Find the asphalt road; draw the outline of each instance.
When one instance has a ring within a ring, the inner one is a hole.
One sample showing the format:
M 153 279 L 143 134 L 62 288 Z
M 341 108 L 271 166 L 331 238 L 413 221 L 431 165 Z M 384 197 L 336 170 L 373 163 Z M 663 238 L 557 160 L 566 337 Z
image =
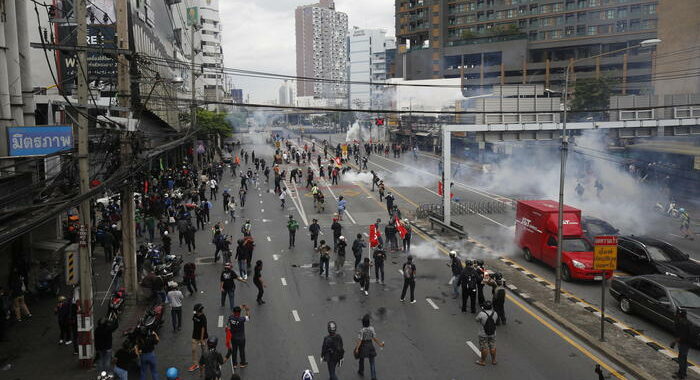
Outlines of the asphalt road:
M 399 269 L 405 259 L 402 253 L 392 253 L 386 265 L 386 285 L 371 284 L 369 296 L 365 296 L 353 281 L 349 260 L 341 274 L 334 274 L 328 279 L 320 277 L 314 264 L 317 260 L 304 221 L 317 217 L 323 229 L 323 238 L 331 238 L 330 225 L 334 201 L 327 194 L 328 206 L 323 214 L 315 214 L 311 198 L 304 189 L 288 184 L 292 193 L 284 210 L 263 179 L 258 191 L 250 190 L 245 208 L 239 208 L 239 217 L 236 223 L 226 225 L 226 231 L 238 238 L 242 218 L 251 218 L 256 245 L 254 260 L 261 259 L 264 263 L 263 277 L 267 285 L 264 305 L 255 305 L 256 288 L 252 285 L 237 284 L 236 302 L 251 305 L 251 320 L 246 326 L 249 367 L 240 370 L 244 379 L 297 379 L 304 369 L 320 370 L 324 379 L 327 372 L 319 357 L 322 340 L 326 333 L 326 322 L 335 320 L 346 347 L 346 361 L 338 373 L 340 379 L 359 379 L 356 362 L 351 353 L 362 315 L 369 312 L 379 337 L 387 346 L 378 352 L 377 369 L 379 379 L 456 379 L 479 378 L 530 379 L 592 378 L 594 365 L 599 362 L 611 371 L 615 368 L 596 353 L 517 300 L 507 301 L 509 325 L 498 329 L 499 365 L 482 367 L 473 363 L 478 358 L 471 345 L 478 346 L 478 327 L 471 314 L 462 314 L 456 301 L 451 299 L 448 281 L 450 273 L 445 255 L 432 252 L 434 244 L 422 244 L 419 236 L 414 237 L 417 271 L 416 304 L 399 302 L 402 279 Z M 162 342 L 157 351 L 161 373 L 170 365 L 189 366 L 192 321 L 187 317 L 194 303 L 204 303 L 210 332 L 224 339 L 222 323 L 229 311 L 219 306 L 218 277 L 223 266 L 210 262 L 214 250 L 207 232 L 198 232 L 198 250 L 196 255 L 185 255 L 185 261 L 197 260 L 200 294 L 185 299 L 185 320 L 182 332 L 172 333 L 167 322 L 162 332 Z M 337 186 L 322 190 L 349 198 L 348 216 L 343 223 L 345 236 L 368 232 L 368 224 L 387 215 L 373 193 L 357 183 L 344 182 Z M 285 226 L 289 213 L 295 215 L 302 228 L 297 234 L 297 246 L 290 250 Z M 225 220 L 220 199 L 214 206 L 212 220 Z M 222 186 L 237 192 L 238 182 L 227 174 Z M 232 371 L 228 362 L 224 372 L 225 379 Z M 175 252 L 182 252 L 174 241 Z
M 440 203 L 441 199 L 436 192 L 439 172 L 435 155 L 420 154 L 418 160 L 414 160 L 411 154 L 406 154 L 398 159 L 372 154 L 368 169 L 377 171 L 395 193 L 397 201 L 402 209 L 411 210 L 424 203 Z M 463 225 L 473 239 L 480 241 L 497 252 L 499 256 L 507 257 L 539 276 L 553 283 L 555 279 L 554 270 L 541 262 L 526 262 L 513 242 L 515 213 L 513 209 L 501 214 L 483 214 L 456 216 L 452 219 Z M 662 344 L 668 345 L 673 339 L 672 334 L 641 317 L 623 313 L 614 299 L 606 293 L 606 313 Z M 647 235 L 665 240 L 681 249 L 695 259 L 700 261 L 700 250 L 696 244 L 677 235 L 677 221 L 650 212 L 649 217 L 656 229 Z M 462 179 L 456 179 L 453 188 L 454 196 L 464 201 L 484 202 L 509 199 L 508 189 L 503 189 L 497 194 L 471 185 Z M 563 284 L 563 289 L 596 306 L 600 307 L 600 283 L 575 281 Z M 463 254 L 470 255 L 474 258 L 479 258 L 489 254 L 482 252 L 468 253 L 470 248 L 464 247 Z M 700 361 L 700 353 L 692 349 L 688 358 L 695 361 Z M 632 234 L 636 231 L 622 231 Z

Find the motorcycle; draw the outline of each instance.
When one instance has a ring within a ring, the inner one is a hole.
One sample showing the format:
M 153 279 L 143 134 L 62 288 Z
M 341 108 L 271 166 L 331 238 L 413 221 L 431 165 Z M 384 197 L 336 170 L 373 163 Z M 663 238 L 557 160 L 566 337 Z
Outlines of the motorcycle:
M 36 289 L 39 294 L 54 296 L 58 295 L 60 291 L 60 275 L 54 271 L 45 270 L 39 273 L 38 279 L 36 285 Z
M 673 200 L 671 200 L 666 208 L 661 202 L 657 202 L 655 206 L 654 207 L 654 211 L 661 214 L 675 218 L 679 218 L 680 216 L 680 212 L 676 205 L 676 202 Z
M 108 307 L 107 319 L 110 321 L 114 321 L 118 320 L 119 316 L 123 310 L 125 301 L 126 293 L 125 288 L 120 288 L 112 293 Z
M 164 306 L 161 302 L 150 307 L 138 321 L 135 327 L 124 332 L 123 335 L 125 339 L 124 344 L 131 348 L 135 346 L 140 338 L 152 332 L 158 332 L 164 322 L 163 320 Z

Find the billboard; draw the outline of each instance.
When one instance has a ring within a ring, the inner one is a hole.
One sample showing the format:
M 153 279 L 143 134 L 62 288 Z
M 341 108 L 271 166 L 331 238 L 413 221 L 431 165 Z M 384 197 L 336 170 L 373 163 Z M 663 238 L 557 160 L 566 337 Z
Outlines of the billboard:
M 72 126 L 26 126 L 24 127 L 7 127 L 9 156 L 30 156 L 45 155 L 64 150 L 71 150 L 74 146 Z

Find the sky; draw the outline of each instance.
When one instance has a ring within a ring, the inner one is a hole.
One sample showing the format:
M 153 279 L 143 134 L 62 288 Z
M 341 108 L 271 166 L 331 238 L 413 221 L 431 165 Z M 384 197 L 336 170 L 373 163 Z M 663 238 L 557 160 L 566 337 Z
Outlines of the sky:
M 220 16 L 222 27 L 222 42 L 225 67 L 285 74 L 295 75 L 295 25 L 294 12 L 297 6 L 317 2 L 312 0 L 220 0 Z M 394 36 L 394 0 L 335 0 L 336 10 L 346 13 L 349 19 L 349 30 L 354 26 L 364 28 L 383 28 L 388 30 L 387 35 Z M 250 101 L 255 103 L 271 101 L 277 99 L 278 88 L 283 83 L 278 80 L 231 76 L 235 87 L 244 89 L 244 96 L 250 93 Z

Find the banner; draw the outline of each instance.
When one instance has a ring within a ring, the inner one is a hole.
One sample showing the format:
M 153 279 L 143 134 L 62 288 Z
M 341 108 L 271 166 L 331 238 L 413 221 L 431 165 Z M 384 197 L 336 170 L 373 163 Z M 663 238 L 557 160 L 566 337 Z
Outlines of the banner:
M 65 150 L 69 150 L 73 148 L 73 131 L 71 126 L 29 126 L 27 127 L 7 127 L 8 152 L 9 156 L 26 156 L 45 155 Z
M 400 235 L 403 240 L 408 232 L 403 223 L 398 217 L 397 215 L 395 218 L 395 220 L 396 228 Z
M 380 234 L 377 230 L 375 224 L 373 224 L 369 226 L 369 235 L 370 247 L 374 247 L 378 246 L 379 242 L 379 238 Z

